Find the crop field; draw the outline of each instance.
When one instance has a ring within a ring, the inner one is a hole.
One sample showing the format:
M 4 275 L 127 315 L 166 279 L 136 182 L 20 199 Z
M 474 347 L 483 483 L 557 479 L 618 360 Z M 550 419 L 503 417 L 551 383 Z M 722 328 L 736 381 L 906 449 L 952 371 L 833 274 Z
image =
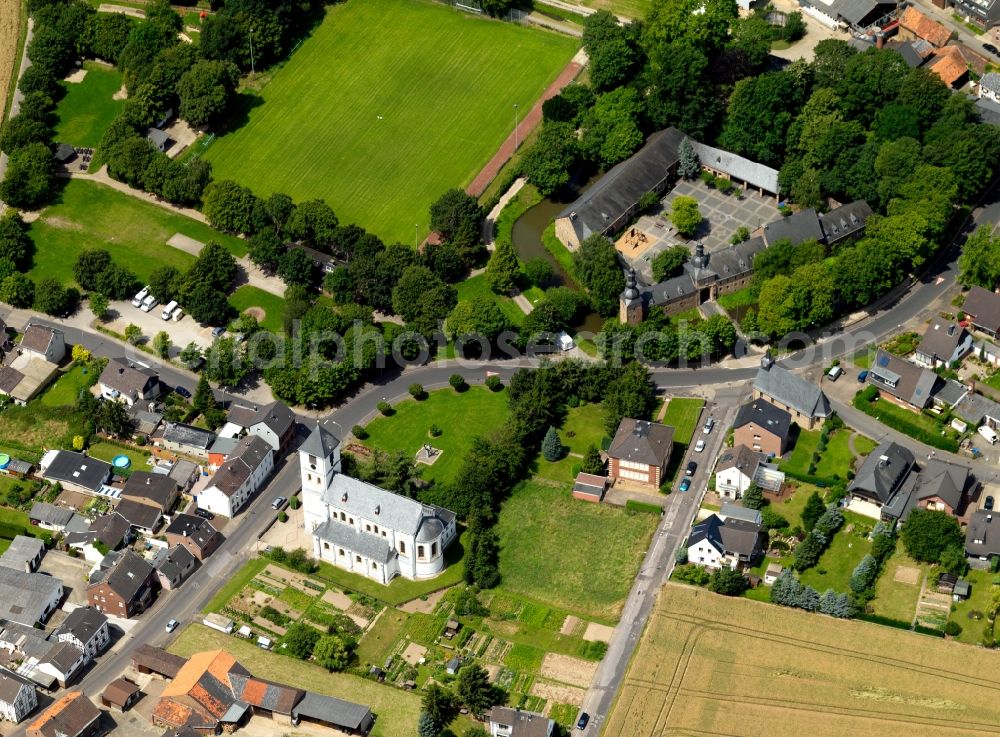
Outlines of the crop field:
M 14 85 L 14 68 L 18 51 L 18 41 L 22 16 L 20 10 L 20 0 L 0 0 L 0 121 L 3 120 L 9 91 Z
M 651 737 L 655 735 L 725 735 L 729 737 L 769 737 L 775 734 L 807 734 L 813 737 L 841 737 L 845 735 L 938 737 L 1000 734 L 1000 686 L 995 678 L 995 653 L 896 629 L 855 621 L 845 621 L 742 599 L 729 599 L 704 590 L 667 584 L 664 588 L 603 733 L 610 736 Z
M 390 242 L 413 243 L 415 223 L 421 237 L 428 231 L 428 206 L 447 189 L 468 185 L 513 129 L 514 105 L 525 114 L 575 54 L 579 42 L 562 35 L 471 15 L 428 0 L 366 0 L 330 6 L 325 20 L 263 90 L 257 105 L 249 105 L 247 123 L 213 143 L 206 151 L 215 179 L 234 179 L 252 187 L 261 197 L 280 190 L 299 200 L 324 197 L 343 223 L 355 222 Z

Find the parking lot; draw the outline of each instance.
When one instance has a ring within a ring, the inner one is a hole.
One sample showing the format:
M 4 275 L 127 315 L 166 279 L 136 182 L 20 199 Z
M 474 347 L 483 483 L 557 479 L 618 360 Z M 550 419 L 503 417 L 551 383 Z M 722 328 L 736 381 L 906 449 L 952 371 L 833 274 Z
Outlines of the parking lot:
M 202 326 L 187 314 L 178 321 L 164 321 L 161 316 L 164 305 L 158 304 L 149 312 L 145 312 L 128 302 L 110 302 L 109 312 L 110 319 L 103 324 L 109 329 L 122 335 L 129 324 L 135 324 L 140 328 L 147 343 L 151 343 L 154 336 L 161 331 L 165 331 L 170 335 L 172 343 L 171 357 L 177 356 L 189 342 L 193 342 L 203 349 L 208 347 L 212 344 L 211 326 Z

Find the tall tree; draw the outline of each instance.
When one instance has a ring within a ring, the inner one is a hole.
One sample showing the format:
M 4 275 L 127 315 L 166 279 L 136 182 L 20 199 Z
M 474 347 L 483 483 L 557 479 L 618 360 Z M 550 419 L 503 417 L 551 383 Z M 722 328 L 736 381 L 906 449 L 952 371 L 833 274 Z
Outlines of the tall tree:
M 994 236 L 991 227 L 981 226 L 965 241 L 959 260 L 959 279 L 964 286 L 968 287 L 977 285 L 992 291 L 1000 282 L 1000 236 Z
M 542 447 L 542 454 L 545 459 L 550 462 L 554 462 L 560 459 L 563 454 L 563 447 L 560 439 L 555 427 L 550 426 L 543 440 Z
M 801 514 L 804 529 L 808 531 L 812 530 L 818 520 L 826 510 L 825 504 L 817 491 L 813 491 L 807 500 L 806 504 Z
M 619 296 L 625 285 L 625 278 L 613 245 L 610 240 L 596 232 L 584 240 L 573 257 L 576 272 L 581 284 L 587 291 L 591 304 L 598 313 L 609 315 L 617 310 Z
M 679 155 L 678 174 L 688 179 L 692 179 L 697 176 L 700 170 L 700 162 L 689 137 L 685 137 L 681 143 L 679 149 Z
M 487 673 L 482 667 L 475 663 L 462 667 L 459 671 L 456 684 L 456 695 L 474 715 L 483 715 L 487 709 L 493 705 L 495 698 L 495 694 Z
M 486 268 L 486 278 L 492 290 L 499 294 L 510 294 L 516 289 L 521 275 L 520 263 L 512 242 L 507 238 L 501 238 L 496 241 L 495 247 Z

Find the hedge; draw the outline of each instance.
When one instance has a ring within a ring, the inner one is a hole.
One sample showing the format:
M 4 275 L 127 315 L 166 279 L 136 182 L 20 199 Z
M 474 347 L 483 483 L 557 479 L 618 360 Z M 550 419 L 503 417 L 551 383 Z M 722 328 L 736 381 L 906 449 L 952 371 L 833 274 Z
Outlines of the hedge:
M 809 483 L 822 488 L 828 488 L 840 485 L 847 484 L 844 479 L 824 477 L 808 474 L 782 468 L 781 470 L 786 477 L 805 483 Z
M 657 505 L 636 501 L 631 499 L 626 501 L 625 509 L 629 512 L 646 513 L 653 514 L 660 516 L 663 511 L 661 507 Z
M 910 622 L 895 619 L 874 614 L 860 613 L 854 618 L 864 621 L 885 626 L 906 630 L 910 630 L 912 626 Z
M 932 447 L 954 453 L 958 452 L 960 444 L 956 440 L 930 432 L 895 415 L 880 415 L 871 402 L 867 401 L 862 393 L 854 398 L 853 405 L 866 414 L 877 419 L 884 424 L 917 440 Z

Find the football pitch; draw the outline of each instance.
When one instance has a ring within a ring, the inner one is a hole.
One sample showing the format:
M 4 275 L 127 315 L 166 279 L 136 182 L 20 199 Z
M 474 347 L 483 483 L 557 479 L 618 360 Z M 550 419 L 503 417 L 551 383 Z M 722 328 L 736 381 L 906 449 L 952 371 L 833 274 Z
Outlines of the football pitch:
M 246 124 L 209 145 L 204 155 L 212 164 L 214 179 L 235 179 L 263 197 L 280 190 L 298 201 L 323 197 L 343 223 L 356 223 L 390 242 L 413 243 L 416 228 L 421 238 L 428 232 L 428 206 L 447 189 L 468 185 L 513 129 L 515 103 L 523 116 L 576 53 L 579 41 L 550 32 L 478 17 L 428 0 L 350 0 L 330 7 L 323 22 L 261 92 L 261 103 L 249 109 Z

